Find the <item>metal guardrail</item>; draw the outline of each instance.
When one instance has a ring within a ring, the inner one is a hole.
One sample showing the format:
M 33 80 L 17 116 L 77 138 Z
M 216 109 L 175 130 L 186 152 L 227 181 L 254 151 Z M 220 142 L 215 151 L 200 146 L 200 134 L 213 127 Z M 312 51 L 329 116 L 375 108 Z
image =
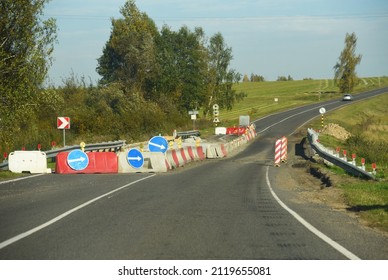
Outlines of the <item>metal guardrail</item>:
M 177 132 L 176 134 L 177 136 L 182 138 L 183 139 L 189 138 L 190 137 L 195 136 L 199 137 L 200 136 L 200 132 L 197 130 L 191 130 L 193 131 Z
M 120 150 L 122 146 L 126 145 L 125 140 L 118 140 L 120 141 L 106 142 L 93 144 L 89 144 L 85 145 L 85 151 L 111 151 L 116 152 Z M 69 151 L 77 149 L 81 149 L 80 148 L 79 144 L 74 146 L 68 146 L 63 148 L 50 150 L 49 151 L 45 151 L 46 155 L 46 158 L 54 158 L 56 157 L 58 153 L 63 152 Z M 8 162 L 2 162 L 4 163 L 0 163 L 0 170 L 6 170 L 8 167 Z
M 374 175 L 351 163 L 346 161 L 343 159 L 336 156 L 330 151 L 317 141 L 319 135 L 312 129 L 308 128 L 307 136 L 311 146 L 318 155 L 322 158 L 326 160 L 352 174 L 356 176 L 371 179 L 376 179 Z

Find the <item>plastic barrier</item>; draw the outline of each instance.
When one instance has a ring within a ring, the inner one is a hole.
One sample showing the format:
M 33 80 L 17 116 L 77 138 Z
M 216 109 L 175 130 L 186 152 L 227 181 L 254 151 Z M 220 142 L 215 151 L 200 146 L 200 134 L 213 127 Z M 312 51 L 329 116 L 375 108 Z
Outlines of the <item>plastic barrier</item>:
M 195 150 L 198 156 L 199 160 L 204 160 L 206 159 L 206 155 L 204 151 L 203 150 L 203 146 L 197 146 Z
M 209 145 L 206 150 L 206 158 L 222 158 L 227 156 L 227 153 L 226 148 L 224 144 L 211 144 L 213 145 Z
M 10 171 L 16 173 L 21 173 L 25 172 L 34 173 L 51 173 L 51 169 L 47 169 L 47 164 L 46 153 L 39 151 L 16 151 L 9 154 L 9 159 L 8 166 Z
M 85 153 L 88 155 L 89 163 L 85 169 L 81 170 L 75 170 L 71 168 L 68 164 L 67 159 L 69 152 L 60 152 L 56 157 L 56 168 L 55 172 L 59 174 L 83 174 L 106 173 L 118 173 L 118 162 L 117 155 L 113 152 L 93 152 Z
M 226 135 L 227 133 L 227 128 L 225 127 L 216 127 L 215 130 L 215 135 Z
M 168 168 L 166 164 L 166 158 L 163 152 L 142 152 L 144 160 L 143 166 L 139 168 L 135 168 L 131 166 L 128 162 L 127 158 L 128 154 L 128 151 L 118 152 L 118 173 L 132 173 L 155 172 L 167 172 Z
M 246 131 L 246 127 L 229 127 L 227 128 L 226 129 L 226 134 L 229 135 L 243 135 Z
M 204 154 L 203 147 L 201 146 L 197 146 L 199 147 L 189 147 L 189 154 L 191 149 L 191 151 L 194 157 L 193 160 L 195 161 L 200 160 L 204 160 L 206 157 L 205 152 Z
M 179 151 L 181 157 L 182 157 L 184 164 L 182 165 L 184 165 L 189 162 L 191 161 L 189 156 L 187 152 L 187 148 L 180 148 Z

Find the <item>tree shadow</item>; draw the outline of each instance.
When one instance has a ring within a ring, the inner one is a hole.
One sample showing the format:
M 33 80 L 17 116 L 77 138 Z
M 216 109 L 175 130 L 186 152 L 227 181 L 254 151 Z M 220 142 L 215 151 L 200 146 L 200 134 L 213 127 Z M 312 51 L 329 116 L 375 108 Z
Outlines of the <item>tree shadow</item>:
M 388 212 L 388 204 L 383 204 L 385 205 L 356 205 L 351 207 L 345 208 L 349 211 L 356 212 L 362 212 L 374 210 L 383 210 L 386 212 Z

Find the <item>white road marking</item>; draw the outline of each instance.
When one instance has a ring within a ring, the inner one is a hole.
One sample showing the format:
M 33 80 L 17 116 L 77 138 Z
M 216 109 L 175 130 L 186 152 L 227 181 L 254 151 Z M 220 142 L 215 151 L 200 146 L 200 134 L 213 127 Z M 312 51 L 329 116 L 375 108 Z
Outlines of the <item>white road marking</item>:
M 354 260 L 359 260 L 361 259 L 338 243 L 333 240 L 323 233 L 321 232 L 305 220 L 298 214 L 287 206 L 287 205 L 283 203 L 272 189 L 268 174 L 269 168 L 267 165 L 266 174 L 266 181 L 270 191 L 272 195 L 278 203 L 298 221 L 310 231 L 318 237 L 338 251 L 349 259 Z
M 31 178 L 41 176 L 45 174 L 35 174 L 37 175 L 32 175 L 18 178 L 10 180 L 5 181 L 1 181 L 0 184 L 0 185 L 3 184 L 10 183 L 26 179 L 30 179 Z
M 315 110 L 322 107 L 322 105 L 319 105 L 319 106 L 306 110 L 303 111 L 289 116 L 269 126 L 258 132 L 256 133 L 261 133 L 276 125 L 277 125 L 291 118 L 296 116 L 310 111 Z M 336 101 L 332 102 L 324 105 L 327 106 L 333 104 L 338 103 L 338 101 Z M 267 116 L 255 121 L 258 121 L 273 115 L 274 114 Z
M 38 226 L 25 232 L 11 238 L 0 243 L 0 250 L 20 240 L 33 234 L 34 233 L 39 231 L 55 223 L 69 215 L 95 202 L 116 192 L 135 184 L 139 182 L 150 178 L 156 175 L 157 174 L 153 174 L 151 175 L 146 177 L 135 181 L 120 187 L 102 195 L 88 201 L 74 208 L 69 210 L 58 216 Z

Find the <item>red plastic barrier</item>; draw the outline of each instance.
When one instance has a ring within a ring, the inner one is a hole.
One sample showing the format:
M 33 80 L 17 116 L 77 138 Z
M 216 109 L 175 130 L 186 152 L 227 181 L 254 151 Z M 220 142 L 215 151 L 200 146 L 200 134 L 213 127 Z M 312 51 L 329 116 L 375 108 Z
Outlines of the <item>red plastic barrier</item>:
M 113 152 L 91 152 L 87 153 L 89 160 L 89 164 L 85 169 L 81 170 L 74 170 L 67 164 L 67 159 L 69 152 L 60 152 L 56 157 L 56 167 L 55 172 L 58 174 L 84 174 L 107 173 L 118 173 L 118 162 L 117 155 Z
M 230 127 L 226 128 L 226 134 L 229 135 L 241 135 L 245 134 L 246 130 L 246 127 Z
M 195 149 L 197 149 L 197 152 L 200 160 L 204 160 L 206 159 L 206 155 L 204 151 L 203 152 L 203 147 L 201 146 L 199 146 Z

